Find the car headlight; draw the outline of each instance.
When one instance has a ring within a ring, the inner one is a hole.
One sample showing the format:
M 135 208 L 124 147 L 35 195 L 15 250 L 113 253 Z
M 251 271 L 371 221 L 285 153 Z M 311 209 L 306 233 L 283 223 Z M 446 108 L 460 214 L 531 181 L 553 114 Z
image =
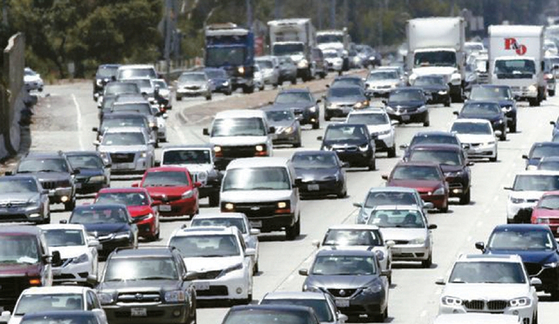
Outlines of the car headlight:
M 151 213 L 148 213 L 150 214 L 135 217 L 132 219 L 136 222 L 138 222 L 146 220 L 154 217 L 155 216 Z
M 310 285 L 304 284 L 302 288 L 303 291 L 316 292 L 324 292 L 325 290 L 319 287 Z
M 143 151 L 145 152 L 140 152 L 140 157 L 143 158 L 147 157 L 147 152 Z
M 536 84 L 532 84 L 534 85 L 530 85 L 528 88 L 528 91 L 534 92 L 537 91 L 537 86 Z
M 427 110 L 427 107 L 424 105 L 423 105 L 419 107 L 418 110 L 418 111 L 422 111 Z
M 302 69 L 303 68 L 307 68 L 308 66 L 308 61 L 305 59 L 300 60 L 297 64 L 297 67 Z
M 378 260 L 381 261 L 384 259 L 384 253 L 382 251 L 378 250 L 376 251 L 375 251 Z
M 263 145 L 257 145 L 256 144 L 255 149 L 257 152 L 261 152 L 265 151 L 265 146 Z
M 103 182 L 105 181 L 105 177 L 103 176 L 93 176 L 89 178 L 89 182 Z
M 290 126 L 285 128 L 282 131 L 282 133 L 289 134 L 293 133 L 294 129 L 294 128 Z
M 103 305 L 112 304 L 114 301 L 113 295 L 108 293 L 97 293 L 98 298 L 100 303 Z
M 186 297 L 184 291 L 178 290 L 174 290 L 176 291 L 170 291 L 165 293 L 165 301 L 170 302 L 184 302 Z
M 549 218 L 537 218 L 536 221 L 537 224 L 550 224 L 550 222 Z
M 528 165 L 526 168 L 526 170 L 537 170 L 537 165 Z
M 559 265 L 558 262 L 550 262 L 552 263 L 547 263 L 543 265 L 546 268 L 555 268 Z
M 222 83 L 222 85 L 227 87 L 228 85 L 229 87 L 229 83 L 230 82 L 226 81 Z
M 148 125 L 149 125 L 150 128 L 152 128 L 158 125 L 156 123 L 155 121 L 150 121 Z
M 243 66 L 239 66 L 241 67 L 237 67 L 239 68 L 237 69 L 240 74 L 244 74 L 245 72 L 245 70 Z
M 366 152 L 369 148 L 369 144 L 365 144 L 360 146 L 359 145 L 359 150 L 363 152 Z
M 102 79 L 97 79 L 96 82 L 97 86 L 102 86 L 102 81 L 103 83 Z
M 382 290 L 382 286 L 380 283 L 376 282 L 373 285 L 363 288 L 363 293 L 378 293 Z
M 491 141 L 484 144 L 487 146 L 490 146 L 495 144 L 495 141 Z
M 281 201 L 277 203 L 277 208 L 280 209 L 284 209 L 289 208 L 290 203 L 288 202 L 290 201 Z
M 441 299 L 442 304 L 446 306 L 460 306 L 464 303 L 463 302 L 460 298 L 448 296 L 443 296 Z
M 387 107 L 386 105 L 385 110 L 389 112 L 394 112 L 394 109 L 392 107 L 388 106 Z
M 446 95 L 447 93 L 447 91 L 439 91 L 438 94 L 441 95 Z
M 323 150 L 327 151 L 331 151 L 332 149 L 332 147 L 327 145 L 324 145 L 322 149 Z
M 444 187 L 440 187 L 436 189 L 433 193 L 433 195 L 443 195 L 445 193 L 445 189 Z
M 131 232 L 129 231 L 125 231 L 123 232 L 119 232 L 115 234 L 114 235 L 114 239 L 118 239 L 129 238 L 131 236 Z
M 215 153 L 218 153 L 222 151 L 222 150 L 221 146 L 214 146 L 214 148 L 213 148 Z
M 192 198 L 194 193 L 193 190 L 189 190 L 185 191 L 181 196 L 181 200 L 182 199 Z
M 391 130 L 389 129 L 387 130 L 381 131 L 377 134 L 380 135 L 386 135 L 391 133 Z
M 415 74 L 411 74 L 408 79 L 410 83 L 411 84 L 415 83 L 415 79 L 416 80 L 418 76 Z
M 234 204 L 232 203 L 226 203 L 223 205 L 225 210 L 229 211 L 233 211 L 235 208 Z
M 522 198 L 518 198 L 512 197 L 510 199 L 511 203 L 516 204 L 520 204 L 526 202 L 526 200 Z
M 316 108 L 317 107 L 313 106 L 309 108 L 309 111 L 312 112 L 316 112 Z
M 354 108 L 358 109 L 366 107 L 369 104 L 368 101 L 364 101 L 362 102 L 356 102 L 358 103 L 354 104 Z
M 72 262 L 73 263 L 77 264 L 81 263 L 85 263 L 89 261 L 89 259 L 88 255 L 84 253 L 85 254 L 80 255 L 80 256 L 73 259 Z
M 228 273 L 239 270 L 241 270 L 243 269 L 243 265 L 242 263 L 238 263 L 238 264 L 233 265 L 222 270 L 219 276 L 223 276 L 227 274 Z
M 518 307 L 529 306 L 531 303 L 530 299 L 526 297 L 518 297 L 520 298 L 516 298 L 509 300 L 509 305 L 512 307 Z
M 417 238 L 413 239 L 408 242 L 410 244 L 415 244 L 419 245 L 420 244 L 424 244 L 426 240 L 425 239 L 424 237 L 420 238 Z
M 503 112 L 508 112 L 512 110 L 512 106 L 505 106 L 501 108 Z

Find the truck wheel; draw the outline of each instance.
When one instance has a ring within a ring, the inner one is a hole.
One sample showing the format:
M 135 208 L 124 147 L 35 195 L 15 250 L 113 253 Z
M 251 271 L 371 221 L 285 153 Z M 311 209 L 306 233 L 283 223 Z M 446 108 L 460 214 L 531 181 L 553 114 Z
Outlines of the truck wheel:
M 471 199 L 471 188 L 468 188 L 467 192 L 463 194 L 460 198 L 460 204 L 462 205 L 466 205 L 470 203 Z
M 537 98 L 533 98 L 535 99 L 529 99 L 529 106 L 533 107 L 535 106 L 539 106 L 539 102 Z
M 177 95 L 176 98 L 177 101 L 182 101 L 182 96 Z
M 387 154 L 389 158 L 393 158 L 396 157 L 396 144 L 393 145 L 393 146 L 388 149 Z
M 211 193 L 208 198 L 209 198 L 209 205 L 210 207 L 214 207 L 218 206 L 219 202 L 219 193 Z
M 72 211 L 76 206 L 76 202 L 75 197 L 68 202 L 64 203 L 64 210 L 67 211 Z
M 248 94 L 253 93 L 254 91 L 254 86 L 243 86 L 243 93 Z
M 296 223 L 292 226 L 286 229 L 286 238 L 291 241 L 294 240 L 299 236 L 300 232 L 300 215 L 299 218 Z

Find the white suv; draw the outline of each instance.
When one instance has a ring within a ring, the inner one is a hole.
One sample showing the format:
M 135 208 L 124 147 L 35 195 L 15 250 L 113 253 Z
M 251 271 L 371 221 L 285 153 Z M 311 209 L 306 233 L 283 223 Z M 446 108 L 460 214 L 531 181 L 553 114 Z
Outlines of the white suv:
M 512 187 L 505 187 L 506 190 L 510 190 L 509 196 L 507 200 L 507 223 L 530 223 L 532 209 L 537 203 L 544 192 L 559 190 L 559 171 L 531 170 L 533 171 L 524 171 L 517 173 Z
M 537 324 L 538 297 L 535 286 L 541 285 L 541 280 L 537 278 L 529 278 L 523 265 L 522 260 L 518 255 L 477 255 L 462 255 L 458 257 L 447 280 L 441 278 L 437 280 L 437 284 L 445 285 L 441 295 L 439 307 L 439 314 L 471 313 L 484 313 L 518 315 L 523 324 Z
M 174 231 L 167 244 L 178 249 L 188 269 L 197 273 L 197 279 L 193 281 L 197 300 L 236 300 L 248 303 L 252 302 L 253 284 L 253 270 L 252 257 L 255 253 L 255 249 L 247 248 L 239 230 L 235 227 L 206 226 L 206 227 L 180 228 Z
M 351 111 L 347 117 L 346 123 L 357 124 L 364 124 L 366 125 L 371 136 L 375 141 L 376 151 L 386 151 L 389 157 L 396 157 L 396 148 L 395 137 L 396 133 L 393 125 L 388 115 L 384 109 L 378 108 L 369 108 L 367 109 Z

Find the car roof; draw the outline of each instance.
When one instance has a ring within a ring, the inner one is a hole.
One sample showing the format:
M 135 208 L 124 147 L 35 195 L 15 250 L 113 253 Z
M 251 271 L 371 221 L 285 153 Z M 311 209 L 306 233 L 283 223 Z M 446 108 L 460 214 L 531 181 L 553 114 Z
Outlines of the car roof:
M 516 173 L 516 176 L 523 175 L 543 175 L 541 176 L 554 175 L 559 176 L 559 171 L 547 170 L 523 170 Z
M 39 225 L 37 226 L 43 230 L 54 230 L 58 229 L 71 230 L 84 230 L 84 225 L 82 224 L 72 224 L 66 223 L 68 224 L 49 224 Z
M 456 262 L 504 262 L 521 263 L 522 261 L 521 256 L 514 254 L 515 255 L 509 254 L 463 254 L 458 256 Z
M 334 151 L 316 150 L 300 150 L 294 152 L 293 155 L 337 155 Z
M 367 108 L 358 110 L 354 110 L 350 111 L 349 115 L 369 114 L 387 114 L 385 110 L 383 108 L 379 107 L 371 107 Z
M 198 149 L 202 150 L 212 149 L 214 145 L 210 144 L 193 144 L 191 145 L 179 145 L 165 146 L 160 149 L 163 151 L 183 150 L 189 149 L 187 150 Z
M 63 318 L 71 316 L 72 317 L 93 318 L 97 319 L 98 318 L 94 312 L 87 310 L 58 310 L 54 311 L 44 311 L 33 313 L 26 313 L 23 317 L 23 321 L 28 320 L 41 319 L 42 323 L 45 317 L 49 318 L 50 317 L 57 319 L 59 318 Z
M 232 227 L 218 226 L 197 226 L 193 227 L 178 228 L 171 236 L 182 236 L 203 235 L 234 235 L 238 233 L 236 228 Z
M 500 231 L 510 231 L 508 230 L 515 231 L 525 232 L 536 231 L 542 231 L 549 232 L 550 230 L 549 226 L 547 225 L 533 224 L 500 224 L 502 225 L 497 225 L 493 230 L 493 232 Z
M 147 119 L 147 116 L 143 114 L 138 114 L 137 112 L 119 111 L 111 111 L 113 112 L 108 112 L 104 114 L 103 115 L 103 119 L 101 120 L 116 118 L 124 118 L 129 119 L 136 118 L 141 119 L 139 118 Z
M 461 118 L 453 121 L 453 123 L 471 123 L 486 124 L 490 124 L 490 121 L 485 119 L 473 118 Z
M 208 213 L 193 215 L 192 220 L 197 219 L 204 219 L 223 218 L 243 218 L 247 216 L 243 213 L 236 212 L 226 213 L 214 212 L 210 212 Z
M 273 291 L 275 292 L 270 292 L 265 295 L 263 299 L 291 299 L 312 300 L 326 300 L 325 293 L 316 291 L 295 291 L 291 292 L 285 291 Z
M 422 151 L 453 151 L 458 152 L 462 150 L 460 146 L 449 144 L 417 144 L 410 148 L 411 151 L 419 150 Z
M 423 88 L 417 87 L 401 87 L 391 90 L 391 93 L 395 92 L 410 91 L 419 91 L 423 92 L 424 91 Z
M 145 128 L 143 127 L 110 127 L 104 132 L 107 133 L 134 133 L 136 132 L 145 133 Z
M 25 289 L 22 293 L 23 294 L 43 295 L 50 294 L 63 294 L 68 293 L 72 294 L 83 293 L 83 292 L 91 289 L 87 287 L 74 285 L 66 285 L 62 286 L 53 286 L 33 287 Z
M 121 64 L 102 64 L 97 67 L 99 68 L 117 68 L 121 66 Z
M 318 256 L 376 256 L 376 253 L 372 251 L 366 250 L 343 249 L 339 249 L 333 250 L 329 249 L 327 250 L 320 250 L 315 254 Z
M 0 233 L 17 235 L 21 234 L 26 235 L 39 235 L 41 231 L 38 227 L 34 226 L 26 225 L 10 225 L 6 224 L 8 225 L 0 225 Z
M 127 206 L 123 204 L 111 203 L 96 203 L 94 204 L 84 205 L 80 205 L 75 207 L 74 211 L 78 209 L 82 210 L 83 209 L 88 210 L 86 209 L 94 210 L 98 210 L 109 209 L 118 208 L 125 209 L 128 207 Z
M 244 158 L 236 159 L 230 162 L 226 169 L 227 170 L 240 168 L 261 167 L 285 167 L 289 164 L 289 159 L 280 157 L 256 157 L 252 158 Z
M 259 110 L 239 109 L 235 109 L 237 110 L 230 110 L 218 112 L 215 116 L 215 119 L 234 118 L 248 118 L 261 117 L 265 118 L 265 114 L 263 111 Z
M 430 166 L 435 167 L 440 169 L 440 168 L 439 164 L 434 162 L 420 161 L 399 161 L 396 165 L 395 167 L 402 166 Z
M 486 104 L 486 105 L 490 104 L 499 106 L 499 102 L 495 100 L 470 100 L 465 103 L 464 104 L 463 108 L 469 105 L 476 104 Z
M 307 88 L 289 88 L 285 89 L 281 89 L 278 93 L 278 95 L 282 93 L 311 93 L 309 89 Z
M 159 246 L 155 247 L 144 247 L 139 248 L 135 249 L 127 248 L 118 249 L 113 252 L 112 258 L 119 258 L 138 257 L 161 256 L 172 256 L 173 247 L 163 247 Z
M 290 312 L 297 312 L 314 313 L 314 310 L 310 307 L 298 305 L 274 304 L 261 304 L 257 305 L 238 305 L 231 307 L 229 312 L 246 311 L 255 311 L 260 310 Z
M 416 205 L 378 205 L 373 208 L 374 211 L 379 210 L 413 210 L 422 211 L 422 208 Z
M 427 136 L 442 136 L 455 137 L 456 139 L 456 134 L 450 132 L 444 131 L 419 131 L 421 132 L 417 132 L 413 137 Z M 464 120 L 462 119 L 455 119 L 458 120 Z
M 24 159 L 29 158 L 62 158 L 62 160 L 65 156 L 63 152 L 62 151 L 56 152 L 46 152 L 30 151 L 24 158 Z
M 362 81 L 362 78 L 358 76 L 350 75 L 343 75 L 341 76 L 336 76 L 334 80 L 334 81 L 348 79 L 353 79 L 357 80 Z
M 400 187 L 388 186 L 386 187 L 373 187 L 369 189 L 369 191 L 370 193 L 375 192 L 400 192 L 413 193 L 417 193 L 417 190 L 412 188 L 404 187 Z
M 473 84 L 472 89 L 475 88 L 509 88 L 511 87 L 507 85 L 503 85 L 487 84 L 477 84 L 479 85 L 474 85 Z
M 146 188 L 140 187 L 122 187 L 118 188 L 104 188 L 100 189 L 98 193 L 126 193 L 135 192 L 144 193 L 148 192 Z
M 543 146 L 559 146 L 559 142 L 543 141 L 541 142 L 534 142 L 532 145 L 532 147 Z
M 274 111 L 285 111 L 290 112 L 292 111 L 290 107 L 274 105 L 267 105 L 269 106 L 262 107 L 261 110 L 265 112 Z
M 333 225 L 328 228 L 328 230 L 375 230 L 379 230 L 379 227 L 375 225 L 363 224 L 336 224 L 338 225 Z
M 365 124 L 351 123 L 330 123 L 332 124 L 328 124 L 327 128 L 350 127 L 366 127 L 366 125 Z

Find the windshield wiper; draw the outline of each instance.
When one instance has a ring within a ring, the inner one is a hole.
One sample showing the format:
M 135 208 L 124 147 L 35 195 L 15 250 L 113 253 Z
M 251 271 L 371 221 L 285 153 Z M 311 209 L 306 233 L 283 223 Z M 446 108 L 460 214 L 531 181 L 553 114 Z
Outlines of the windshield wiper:
M 215 254 L 211 254 L 209 255 L 203 255 L 203 257 L 225 257 L 229 255 Z
M 251 190 L 274 190 L 277 188 L 269 187 L 255 187 L 251 188 Z
M 154 276 L 150 277 L 145 277 L 137 279 L 138 280 L 173 280 L 176 278 L 166 277 L 157 276 Z

